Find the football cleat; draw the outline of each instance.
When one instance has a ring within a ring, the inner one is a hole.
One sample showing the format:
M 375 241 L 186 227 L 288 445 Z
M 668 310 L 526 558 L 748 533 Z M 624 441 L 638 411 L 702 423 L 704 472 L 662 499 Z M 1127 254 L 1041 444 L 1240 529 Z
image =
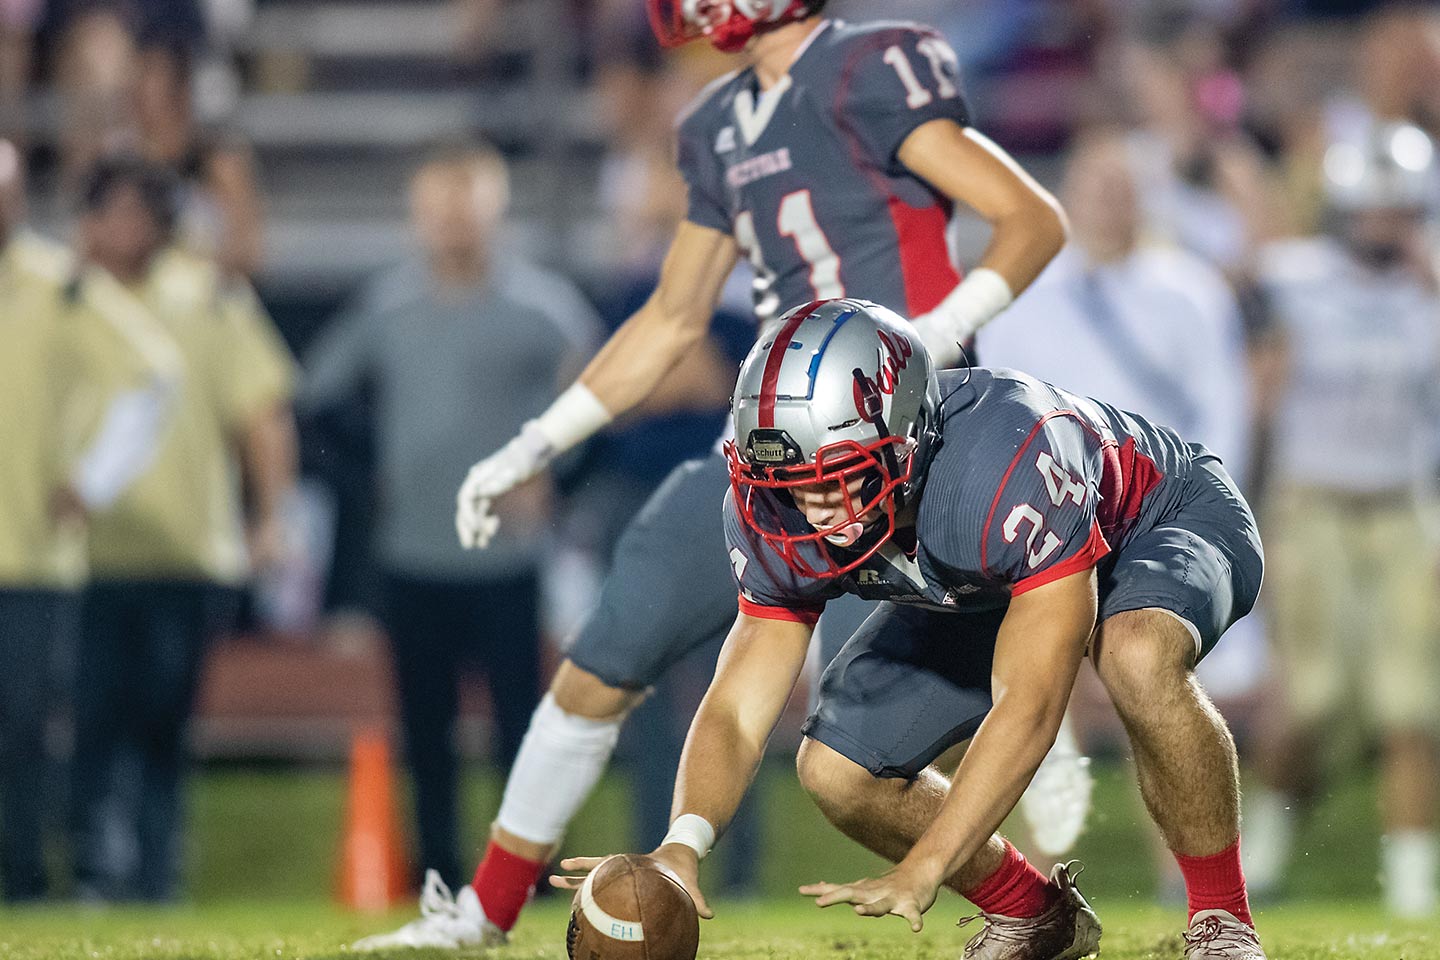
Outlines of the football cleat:
M 1060 857 L 1071 849 L 1084 829 L 1089 814 L 1094 780 L 1089 769 L 1089 758 L 1080 753 L 1067 715 L 1054 744 L 1045 757 L 1019 802 L 1020 811 L 1028 827 L 1035 846 L 1047 856 Z
M 1267 960 L 1255 929 L 1224 910 L 1206 910 L 1195 913 L 1184 935 L 1185 949 L 1184 960 Z
M 983 913 L 977 917 L 984 920 L 984 928 L 965 945 L 962 960 L 1077 960 L 1097 954 L 1102 930 L 1099 919 L 1076 887 L 1068 865 L 1057 865 L 1051 871 L 1050 883 L 1057 891 L 1057 901 L 1041 915 L 1031 918 L 1019 918 Z M 961 927 L 977 918 L 972 916 L 960 920 Z
M 351 945 L 350 949 L 359 952 L 405 948 L 424 948 L 458 950 L 503 945 L 507 940 L 507 934 L 487 919 L 473 888 L 468 885 L 462 887 L 457 895 L 453 895 L 438 873 L 433 869 L 427 871 L 420 902 L 421 917 L 394 931 L 364 938 Z

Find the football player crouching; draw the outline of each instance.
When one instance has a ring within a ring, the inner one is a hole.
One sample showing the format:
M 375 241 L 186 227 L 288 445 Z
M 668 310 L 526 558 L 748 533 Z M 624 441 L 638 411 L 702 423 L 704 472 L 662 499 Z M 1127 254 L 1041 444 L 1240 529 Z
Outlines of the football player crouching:
M 867 301 L 836 299 L 797 307 L 746 358 L 734 395 L 735 439 L 727 450 L 732 486 L 723 509 L 740 610 L 686 744 L 677 781 L 673 829 L 654 855 L 685 879 L 703 912 L 697 865 L 736 810 L 805 661 L 811 630 L 826 602 L 846 592 L 884 601 L 826 669 L 798 758 L 800 780 L 835 827 L 896 865 L 878 878 L 801 887 L 820 907 L 847 903 L 864 916 L 898 915 L 917 931 L 943 885 L 979 906 L 985 924 L 965 951 L 970 960 L 1063 960 L 1096 952 L 1102 927 L 1064 865 L 1043 875 L 997 833 L 1056 736 L 1080 663 L 1088 655 L 1129 731 L 1144 800 L 1186 880 L 1190 919 L 1184 938 L 1187 960 L 1265 957 L 1250 915 L 1240 863 L 1237 765 L 1232 735 L 1191 674 L 1196 664 L 1256 601 L 1264 562 L 1254 517 L 1217 457 L 1172 430 L 1008 369 L 936 371 L 909 326 L 893 312 Z M 931 766 L 945 748 L 974 738 L 952 779 Z M 575 857 L 561 866 L 584 873 L 599 860 Z M 565 889 L 580 883 L 573 875 L 551 880 Z

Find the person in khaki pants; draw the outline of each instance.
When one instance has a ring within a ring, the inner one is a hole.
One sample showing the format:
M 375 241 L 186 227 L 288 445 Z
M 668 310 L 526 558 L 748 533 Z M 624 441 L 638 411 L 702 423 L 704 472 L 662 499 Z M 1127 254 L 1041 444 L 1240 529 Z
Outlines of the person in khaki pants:
M 86 514 L 103 511 L 153 458 L 179 372 L 179 355 L 166 333 L 146 318 L 100 309 L 90 298 L 74 295 L 72 263 L 66 249 L 23 228 L 24 194 L 22 158 L 14 145 L 0 139 L 0 344 L 0 504 L 0 768 L 0 896 L 11 902 L 39 899 L 51 890 L 43 860 L 46 812 L 54 801 L 47 771 L 46 727 L 58 700 L 68 699 L 76 602 L 85 571 L 83 540 Z
M 1424 219 L 1436 200 L 1435 144 L 1413 125 L 1378 123 L 1358 142 L 1338 141 L 1327 150 L 1324 166 L 1332 230 L 1326 235 L 1275 244 L 1263 251 L 1258 277 L 1285 343 L 1288 369 L 1268 417 L 1271 486 L 1261 521 L 1269 546 L 1275 655 L 1285 711 L 1282 735 L 1262 740 L 1256 759 L 1267 789 L 1252 791 L 1246 817 L 1247 875 L 1261 895 L 1284 875 L 1297 815 L 1317 796 L 1327 757 L 1344 741 L 1373 736 L 1380 746 L 1381 878 L 1389 910 L 1404 917 L 1432 914 L 1440 907 L 1440 842 L 1436 831 L 1440 792 L 1440 549 L 1429 520 L 1436 494 L 1436 427 L 1440 410 L 1440 295 L 1425 243 Z
M 167 248 L 174 216 L 174 182 L 165 170 L 136 159 L 118 158 L 99 163 L 86 186 L 80 236 L 87 268 L 82 281 L 83 292 L 149 315 L 172 335 L 184 359 L 184 373 L 172 419 L 154 463 L 93 527 L 89 545 L 92 581 L 86 596 L 80 656 L 72 789 L 75 873 L 83 897 L 167 901 L 178 894 L 185 732 L 207 641 L 226 625 L 234 594 L 252 569 L 274 559 L 280 539 L 279 505 L 293 482 L 296 456 L 290 404 L 293 360 L 249 289 L 227 285 L 216 265 Z M 114 810 L 138 862 L 114 863 L 101 839 Z M 135 789 L 127 795 L 115 774 L 122 758 L 136 765 Z

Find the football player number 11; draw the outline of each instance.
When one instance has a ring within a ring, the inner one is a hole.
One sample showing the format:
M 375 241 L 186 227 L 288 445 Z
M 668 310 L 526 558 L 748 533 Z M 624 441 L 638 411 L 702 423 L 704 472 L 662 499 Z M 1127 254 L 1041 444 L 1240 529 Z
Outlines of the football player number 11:
M 830 299 L 846 296 L 840 276 L 840 260 L 815 217 L 810 190 L 804 189 L 785 194 L 780 204 L 777 219 L 778 233 L 793 240 L 799 255 L 809 267 L 809 281 L 816 299 Z M 892 66 L 905 89 L 907 107 L 917 109 L 931 103 L 937 95 L 941 99 L 958 97 L 959 90 L 945 68 L 956 63 L 956 55 L 948 44 L 939 38 L 931 36 L 920 40 L 916 47 L 928 62 L 936 85 L 935 94 L 921 84 L 904 50 L 898 44 L 888 47 L 883 56 L 883 61 Z M 774 271 L 764 263 L 752 213 L 744 210 L 734 220 L 734 236 L 766 288 L 773 288 Z M 757 310 L 764 314 L 766 305 L 757 304 Z

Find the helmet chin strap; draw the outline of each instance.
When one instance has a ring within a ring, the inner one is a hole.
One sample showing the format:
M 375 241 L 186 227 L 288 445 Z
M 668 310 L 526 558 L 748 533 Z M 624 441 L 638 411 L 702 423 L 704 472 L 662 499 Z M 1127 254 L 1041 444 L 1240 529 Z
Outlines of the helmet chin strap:
M 933 417 L 929 417 L 922 411 L 923 421 L 916 424 L 915 435 L 911 440 L 910 456 L 916 458 L 911 467 L 911 479 L 896 490 L 896 505 L 897 511 L 910 505 L 918 496 L 927 476 L 930 464 L 942 443 L 939 425 L 944 419 L 944 403 L 943 398 Z

